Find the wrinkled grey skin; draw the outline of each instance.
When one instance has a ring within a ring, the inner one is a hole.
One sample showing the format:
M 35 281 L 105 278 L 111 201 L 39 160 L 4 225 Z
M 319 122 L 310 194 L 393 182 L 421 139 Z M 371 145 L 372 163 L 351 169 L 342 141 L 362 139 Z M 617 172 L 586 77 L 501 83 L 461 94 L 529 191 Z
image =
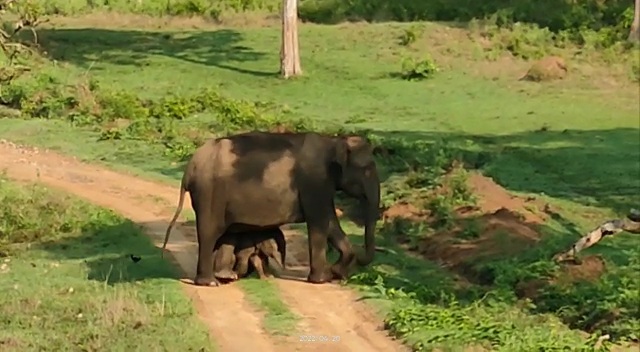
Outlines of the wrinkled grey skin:
M 238 233 L 295 223 L 306 223 L 309 236 L 310 271 L 307 282 L 321 283 L 346 277 L 355 261 L 360 265 L 367 265 L 372 262 L 375 252 L 375 224 L 379 217 L 380 185 L 372 147 L 364 138 L 356 136 L 333 137 L 314 133 L 281 133 L 251 132 L 208 141 L 196 150 L 186 168 L 181 184 L 179 203 L 175 214 L 166 231 L 164 249 L 171 230 L 182 209 L 185 193 L 190 192 L 192 206 L 195 212 L 199 251 L 195 285 L 219 286 L 213 272 L 213 253 L 215 245 L 223 233 Z M 340 225 L 335 212 L 334 196 L 338 190 L 358 200 L 365 213 L 364 229 L 365 251 L 364 256 L 357 256 Z M 328 266 L 326 257 L 327 241 L 340 252 L 339 258 L 332 266 Z
M 250 232 L 239 234 L 225 234 L 219 239 L 214 252 L 214 271 L 216 279 L 233 280 L 250 275 L 255 269 L 258 273 L 259 277 L 262 279 L 269 277 L 268 268 L 269 258 L 273 259 L 281 269 L 285 269 L 284 265 L 286 256 L 286 241 L 283 232 L 277 227 L 254 232 Z

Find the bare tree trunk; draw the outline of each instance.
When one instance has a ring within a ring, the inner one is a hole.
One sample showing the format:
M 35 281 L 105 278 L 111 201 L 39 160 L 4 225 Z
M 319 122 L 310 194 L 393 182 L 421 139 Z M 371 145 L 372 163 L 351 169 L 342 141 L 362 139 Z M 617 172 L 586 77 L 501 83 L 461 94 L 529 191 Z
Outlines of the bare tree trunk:
M 283 0 L 282 9 L 282 37 L 280 57 L 281 60 L 280 69 L 281 76 L 286 79 L 295 76 L 301 75 L 302 73 L 300 62 L 297 24 L 298 20 L 297 11 L 297 0 Z
M 640 42 L 640 0 L 635 0 L 634 17 L 631 27 L 630 32 L 628 39 L 629 41 L 634 42 Z

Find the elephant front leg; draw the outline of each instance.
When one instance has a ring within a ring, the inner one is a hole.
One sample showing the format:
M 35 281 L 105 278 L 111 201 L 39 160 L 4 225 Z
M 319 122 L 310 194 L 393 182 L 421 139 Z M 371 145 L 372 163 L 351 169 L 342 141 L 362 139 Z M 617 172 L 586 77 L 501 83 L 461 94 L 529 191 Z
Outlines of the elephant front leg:
M 356 257 L 351 244 L 337 220 L 331 222 L 329 237 L 329 239 L 331 246 L 337 249 L 339 253 L 339 259 L 332 265 L 331 270 L 334 279 L 340 280 L 348 278 L 349 273 L 355 262 Z
M 331 270 L 327 266 L 326 254 L 327 244 L 327 238 L 324 231 L 314 225 L 308 224 L 308 237 L 310 266 L 310 270 L 307 281 L 311 283 L 324 283 L 330 281 L 332 278 Z

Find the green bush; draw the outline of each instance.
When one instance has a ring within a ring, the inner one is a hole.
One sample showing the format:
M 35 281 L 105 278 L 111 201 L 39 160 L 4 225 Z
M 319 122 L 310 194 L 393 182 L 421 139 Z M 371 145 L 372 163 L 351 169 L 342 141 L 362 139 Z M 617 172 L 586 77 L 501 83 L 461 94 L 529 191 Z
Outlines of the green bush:
M 455 2 L 438 0 L 300 0 L 299 15 L 302 20 L 319 23 L 335 23 L 351 20 L 384 21 L 460 21 L 465 22 L 475 19 L 490 19 L 500 28 L 512 26 L 518 22 L 535 25 L 579 43 L 594 43 L 598 46 L 607 47 L 627 37 L 633 16 L 633 2 L 626 0 L 612 0 L 604 2 L 599 0 L 552 0 L 532 1 L 500 0 L 480 1 L 464 0 Z M 41 6 L 44 14 L 74 15 L 96 11 L 113 11 L 123 13 L 134 13 L 155 16 L 189 16 L 198 15 L 218 20 L 224 13 L 237 13 L 255 11 L 278 14 L 281 6 L 281 0 L 152 0 L 148 1 L 128 0 L 73 0 L 69 1 L 57 0 L 35 0 L 35 4 Z M 404 40 L 412 40 L 408 37 Z
M 124 139 L 141 140 L 165 146 L 168 154 L 184 159 L 207 137 L 235 132 L 260 129 L 269 129 L 279 125 L 293 131 L 309 130 L 312 126 L 305 121 L 288 117 L 285 110 L 266 102 L 253 102 L 225 97 L 218 92 L 210 89 L 205 89 L 192 95 L 169 95 L 156 100 L 143 100 L 136 96 L 126 92 L 101 90 L 94 84 L 64 85 L 53 77 L 46 74 L 39 74 L 31 79 L 26 79 L 14 82 L 3 89 L 1 99 L 4 105 L 20 110 L 23 118 L 65 119 L 76 126 L 94 129 L 99 132 L 102 140 Z M 206 114 L 207 119 L 195 119 L 200 114 Z
M 558 316 L 571 327 L 591 332 L 596 331 L 602 334 L 610 334 L 613 341 L 638 341 L 640 334 L 638 330 L 640 323 L 640 282 L 634 279 L 640 271 L 640 262 L 636 252 L 630 252 L 631 262 L 626 266 L 613 268 L 598 280 L 593 282 L 583 281 L 567 287 L 551 285 L 542 290 L 541 295 L 535 299 L 534 311 L 543 313 L 552 312 Z
M 272 13 L 278 10 L 281 2 L 277 0 L 157 0 L 142 1 L 133 0 L 35 0 L 34 2 L 41 6 L 47 15 L 74 15 L 98 11 L 111 11 L 123 13 L 129 13 L 144 14 L 153 16 L 180 15 L 184 16 L 199 15 L 207 17 L 216 18 L 223 12 L 267 11 Z
M 414 25 L 409 28 L 403 30 L 403 32 L 399 37 L 399 44 L 403 46 L 408 46 L 412 44 L 417 40 L 423 35 L 423 28 L 417 25 Z
M 315 22 L 335 22 L 339 20 L 353 20 L 358 19 L 370 21 L 388 20 L 403 21 L 427 20 L 432 21 L 468 21 L 474 18 L 485 18 L 496 14 L 500 25 L 521 22 L 534 23 L 542 27 L 547 27 L 553 31 L 582 28 L 599 29 L 606 26 L 614 26 L 618 24 L 621 14 L 634 5 L 632 1 L 616 0 L 604 2 L 596 0 L 580 0 L 576 2 L 567 0 L 524 1 L 506 0 L 475 1 L 471 0 L 453 1 L 429 0 L 352 0 L 348 1 L 330 0 L 301 0 L 300 15 L 303 19 Z
M 301 0 L 300 16 L 303 20 L 322 23 L 336 23 L 349 20 L 384 21 L 449 21 L 466 22 L 475 19 L 489 19 L 500 28 L 510 28 L 518 23 L 531 24 L 580 43 L 596 35 L 599 45 L 607 47 L 618 41 L 625 39 L 628 34 L 633 16 L 633 2 L 624 0 L 601 1 L 597 0 L 554 0 L 532 1 L 501 0 L 479 1 L 467 0 L 459 1 L 423 0 L 352 0 L 348 1 L 332 0 Z
M 481 286 L 466 282 L 462 285 L 440 266 L 401 254 L 397 245 L 391 244 L 400 235 L 423 241 L 431 225 L 397 220 L 381 225 L 380 232 L 389 251 L 378 256 L 377 265 L 368 267 L 347 281 L 365 291 L 365 298 L 387 301 L 388 309 L 384 326 L 395 336 L 411 345 L 414 351 L 459 350 L 475 345 L 494 351 L 607 351 L 611 342 L 637 341 L 640 312 L 640 282 L 635 279 L 640 268 L 637 250 L 628 251 L 629 263 L 619 266 L 607 263 L 608 271 L 597 280 L 558 284 L 548 279 L 558 277 L 559 266 L 548 259 L 553 251 L 554 241 L 542 243 L 518 256 L 501 259 L 486 258 L 482 261 L 470 263 L 469 268 L 479 274 L 484 271 L 491 279 Z M 518 299 L 516 286 L 533 280 L 545 283 L 534 298 Z M 610 339 L 599 350 L 594 347 L 598 338 L 609 333 Z M 474 238 L 478 231 L 472 226 L 464 236 Z M 580 329 L 589 333 L 588 339 L 580 332 L 571 329 Z
M 414 81 L 432 78 L 439 70 L 439 69 L 434 60 L 431 57 L 427 56 L 422 59 L 406 58 L 408 57 L 403 58 L 401 64 L 401 70 L 400 77 L 405 80 L 410 81 Z

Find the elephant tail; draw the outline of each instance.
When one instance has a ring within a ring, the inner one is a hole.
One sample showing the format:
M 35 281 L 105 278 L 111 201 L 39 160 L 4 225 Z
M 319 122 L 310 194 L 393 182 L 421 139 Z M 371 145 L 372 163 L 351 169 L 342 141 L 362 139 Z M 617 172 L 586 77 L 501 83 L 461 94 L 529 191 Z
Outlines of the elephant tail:
M 187 185 L 189 181 L 188 169 L 183 176 L 180 187 L 180 192 L 178 205 L 175 213 L 167 228 L 162 248 L 162 257 L 164 257 L 164 253 L 166 248 L 171 231 L 175 223 L 183 208 L 185 194 L 188 190 Z

